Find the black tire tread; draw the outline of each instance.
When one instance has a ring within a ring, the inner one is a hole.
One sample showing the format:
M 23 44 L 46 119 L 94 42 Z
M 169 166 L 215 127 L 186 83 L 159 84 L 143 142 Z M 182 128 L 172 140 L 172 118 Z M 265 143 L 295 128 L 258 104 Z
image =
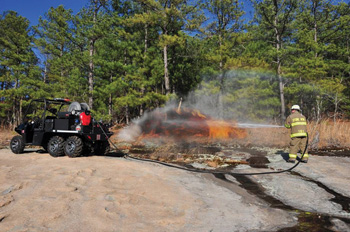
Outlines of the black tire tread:
M 84 146 L 83 142 L 81 138 L 77 136 L 71 136 L 66 140 L 64 148 L 64 152 L 68 157 L 73 158 L 80 156 L 81 156 L 84 148 Z M 74 142 L 75 144 L 75 150 L 72 152 L 70 152 L 67 148 L 67 144 L 70 142 Z
M 59 157 L 64 155 L 64 138 L 60 136 L 53 136 L 49 141 L 47 147 L 49 154 L 53 157 Z M 58 149 L 52 151 L 51 147 L 51 143 L 55 142 L 56 140 L 58 143 Z
M 25 146 L 25 142 L 24 144 L 23 137 L 20 135 L 16 135 L 18 136 L 14 136 L 11 140 L 10 143 L 10 148 L 12 152 L 16 154 L 20 154 L 23 153 Z M 12 147 L 12 143 L 17 140 L 18 144 L 18 146 L 14 148 Z

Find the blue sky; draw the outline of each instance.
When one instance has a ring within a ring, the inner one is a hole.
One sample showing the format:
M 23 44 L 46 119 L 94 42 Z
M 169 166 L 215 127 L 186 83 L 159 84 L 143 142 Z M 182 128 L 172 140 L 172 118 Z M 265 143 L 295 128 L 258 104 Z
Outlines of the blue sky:
M 63 4 L 65 8 L 72 9 L 75 15 L 80 9 L 88 4 L 89 0 L 0 0 L 0 13 L 1 15 L 4 11 L 11 10 L 18 12 L 18 14 L 25 17 L 29 20 L 31 25 L 36 25 L 40 16 L 44 16 L 50 7 L 56 7 Z M 251 19 L 252 15 L 252 10 L 251 5 L 249 0 L 241 0 L 244 4 L 244 9 L 246 12 L 245 18 Z M 349 3 L 349 0 L 335 0 L 335 2 L 345 2 Z
M 63 4 L 66 9 L 68 8 L 73 10 L 74 14 L 78 12 L 80 9 L 88 4 L 89 0 L 0 0 L 0 13 L 1 15 L 4 11 L 11 10 L 18 12 L 18 14 L 28 19 L 31 25 L 36 25 L 40 16 L 44 16 L 44 15 L 51 6 L 55 8 Z
M 5 11 L 10 10 L 16 11 L 20 15 L 28 19 L 31 25 L 37 25 L 39 17 L 44 15 L 48 10 L 51 6 L 55 8 L 62 4 L 67 9 L 72 9 L 75 15 L 80 9 L 88 4 L 89 0 L 0 0 L 0 15 Z M 243 0 L 244 4 L 244 9 L 247 15 L 244 17 L 250 18 L 252 17 L 251 12 L 251 3 L 247 0 Z

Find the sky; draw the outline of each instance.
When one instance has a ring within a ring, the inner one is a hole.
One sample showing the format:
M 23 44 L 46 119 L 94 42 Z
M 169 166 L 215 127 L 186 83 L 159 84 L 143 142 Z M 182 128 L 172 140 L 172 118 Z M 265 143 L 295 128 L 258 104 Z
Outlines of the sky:
M 0 0 L 0 13 L 1 15 L 4 11 L 11 10 L 18 12 L 18 14 L 26 18 L 30 21 L 31 26 L 37 25 L 39 17 L 44 15 L 51 7 L 57 8 L 59 5 L 63 5 L 67 10 L 67 8 L 72 9 L 75 15 L 80 9 L 88 4 L 89 0 Z M 251 5 L 249 0 L 243 0 L 244 4 L 244 9 L 247 15 L 246 14 L 247 19 L 251 19 L 252 15 L 252 10 Z M 343 1 L 348 3 L 350 0 L 335 0 L 335 2 L 339 2 Z
M 80 9 L 88 4 L 89 0 L 0 0 L 0 15 L 5 11 L 11 10 L 16 11 L 20 15 L 26 18 L 30 21 L 30 26 L 36 25 L 40 16 L 44 16 L 44 14 L 48 11 L 51 6 L 55 8 L 62 4 L 67 9 L 72 9 L 75 15 Z
M 63 5 L 67 9 L 72 9 L 75 15 L 80 9 L 88 4 L 89 0 L 0 0 L 0 15 L 5 11 L 11 10 L 15 11 L 20 15 L 26 18 L 30 21 L 31 26 L 37 25 L 39 17 L 44 15 L 51 7 L 57 8 L 59 5 Z M 246 12 L 246 17 L 250 18 L 252 17 L 251 12 L 252 11 L 250 1 L 244 0 L 244 9 Z

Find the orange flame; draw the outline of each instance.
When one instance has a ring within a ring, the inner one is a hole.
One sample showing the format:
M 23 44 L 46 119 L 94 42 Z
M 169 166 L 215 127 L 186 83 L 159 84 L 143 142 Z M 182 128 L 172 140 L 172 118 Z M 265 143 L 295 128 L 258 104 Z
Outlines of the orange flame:
M 236 123 L 232 121 L 215 120 L 206 116 L 197 110 L 186 108 L 182 109 L 173 109 L 166 112 L 155 111 L 150 114 L 147 119 L 140 124 L 143 133 L 143 137 L 151 137 L 168 136 L 180 138 L 192 136 L 193 137 L 205 137 L 211 139 L 245 138 L 247 134 L 245 130 L 237 127 Z

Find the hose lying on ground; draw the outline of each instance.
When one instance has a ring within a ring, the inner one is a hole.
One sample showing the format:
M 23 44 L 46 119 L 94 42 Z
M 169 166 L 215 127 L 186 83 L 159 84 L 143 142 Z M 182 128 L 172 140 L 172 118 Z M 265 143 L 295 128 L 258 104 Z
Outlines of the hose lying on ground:
M 187 171 L 199 173 L 221 174 L 238 175 L 242 176 L 253 175 L 257 175 L 276 174 L 281 173 L 288 172 L 292 170 L 297 167 L 303 158 L 308 146 L 308 142 L 309 138 L 307 133 L 307 142 L 304 150 L 300 158 L 296 164 L 295 165 L 288 169 L 277 171 L 262 172 L 250 173 L 229 172 L 227 171 L 216 171 L 199 169 L 182 167 L 164 162 L 159 161 L 155 160 L 141 158 L 137 158 L 129 155 L 122 152 L 124 154 L 124 158 L 127 158 L 140 161 L 155 163 L 163 165 L 169 167 Z M 103 128 L 100 124 L 101 123 L 97 122 L 99 124 L 102 131 L 108 140 L 114 147 L 118 152 L 119 150 L 117 147 L 110 139 L 107 135 Z

